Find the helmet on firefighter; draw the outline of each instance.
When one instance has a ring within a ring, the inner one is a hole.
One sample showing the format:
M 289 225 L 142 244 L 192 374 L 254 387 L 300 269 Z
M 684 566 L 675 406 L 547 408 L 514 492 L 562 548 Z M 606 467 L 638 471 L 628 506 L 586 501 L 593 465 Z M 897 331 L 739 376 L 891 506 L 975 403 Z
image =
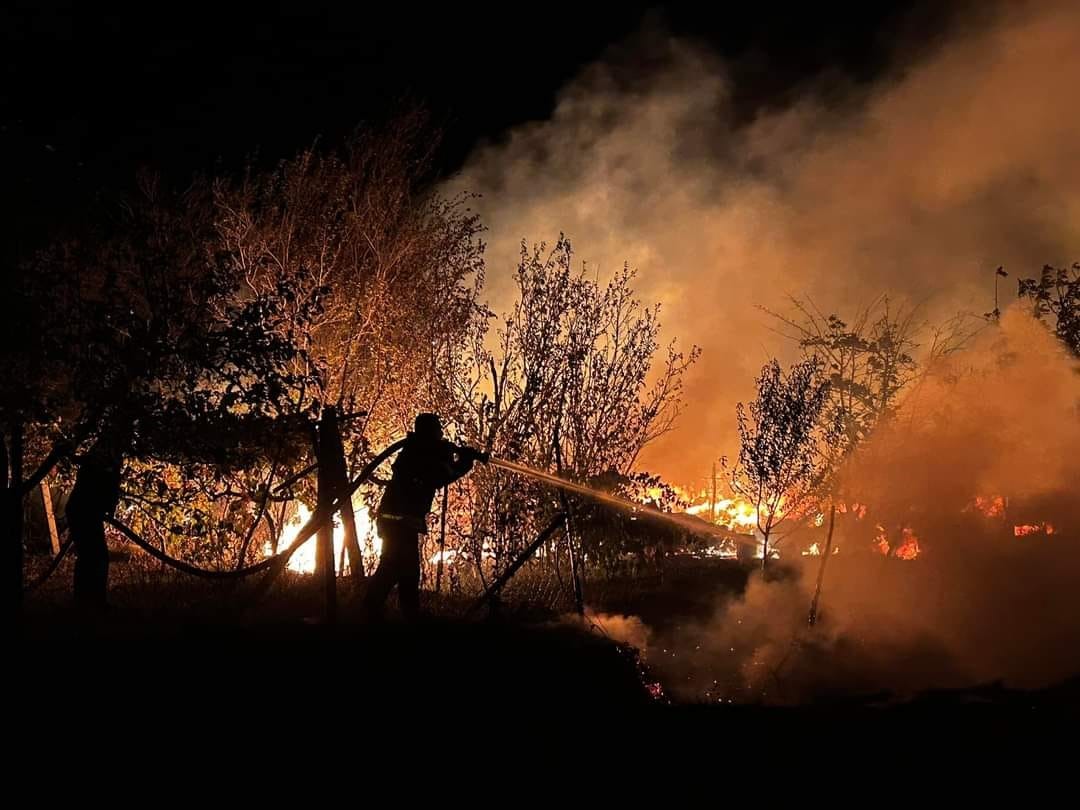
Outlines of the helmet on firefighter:
M 441 439 L 443 436 L 443 430 L 440 418 L 437 414 L 431 413 L 421 413 L 416 416 L 414 423 L 414 433 L 418 436 L 429 439 Z

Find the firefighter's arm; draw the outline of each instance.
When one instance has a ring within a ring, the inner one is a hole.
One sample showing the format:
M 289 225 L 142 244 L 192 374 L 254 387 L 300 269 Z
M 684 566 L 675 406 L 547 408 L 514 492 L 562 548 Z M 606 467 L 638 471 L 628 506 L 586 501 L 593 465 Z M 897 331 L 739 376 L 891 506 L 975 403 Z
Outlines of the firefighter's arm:
M 471 471 L 476 461 L 487 462 L 488 454 L 467 446 L 453 447 L 453 453 L 448 461 L 440 465 L 444 478 L 438 487 L 445 486 L 459 479 Z
M 471 470 L 476 462 L 488 463 L 491 454 L 472 447 L 463 445 L 456 448 L 456 454 L 454 462 L 455 472 L 455 480 L 463 476 Z

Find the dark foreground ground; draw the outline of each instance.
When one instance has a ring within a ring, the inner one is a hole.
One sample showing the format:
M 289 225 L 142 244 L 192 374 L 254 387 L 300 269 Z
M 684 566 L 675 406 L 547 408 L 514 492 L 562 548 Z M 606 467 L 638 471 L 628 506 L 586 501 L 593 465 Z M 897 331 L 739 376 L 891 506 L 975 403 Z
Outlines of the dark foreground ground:
M 198 739 L 191 755 L 201 756 L 205 746 L 244 739 L 245 750 L 265 753 L 266 761 L 289 760 L 292 749 L 340 738 L 347 747 L 380 741 L 389 733 L 406 736 L 418 757 L 469 752 L 459 735 L 478 735 L 488 741 L 478 755 L 508 746 L 507 740 L 521 733 L 594 755 L 597 736 L 612 735 L 641 754 L 684 751 L 689 744 L 749 754 L 750 740 L 807 740 L 818 746 L 826 736 L 842 735 L 845 747 L 865 747 L 870 739 L 887 740 L 882 752 L 896 752 L 904 739 L 1015 743 L 1050 739 L 1048 729 L 1072 727 L 1080 716 L 1080 677 L 1036 692 L 993 686 L 924 693 L 900 700 L 885 694 L 846 694 L 793 707 L 753 705 L 675 705 L 656 693 L 657 674 L 649 671 L 633 650 L 579 624 L 556 621 L 555 617 L 507 611 L 498 619 L 432 619 L 412 627 L 393 620 L 378 626 L 364 622 L 345 593 L 339 623 L 332 628 L 305 617 L 319 614 L 319 601 L 299 582 L 245 614 L 231 609 L 244 594 L 217 589 L 198 590 L 187 580 L 137 582 L 132 578 L 114 589 L 117 608 L 102 618 L 88 618 L 72 608 L 62 578 L 53 593 L 35 594 L 5 647 L 3 686 L 12 698 L 4 720 L 21 737 L 43 733 L 47 750 L 55 728 L 76 728 L 101 742 L 118 734 L 126 752 L 150 739 Z M 708 569 L 706 589 L 693 587 L 689 577 L 673 573 L 658 592 L 600 593 L 606 610 L 634 610 L 659 626 L 664 617 L 708 615 L 718 587 L 738 593 L 746 572 Z M 542 738 L 530 729 L 544 727 Z
M 932 727 L 963 736 L 1026 733 L 1043 724 L 1072 723 L 1080 716 L 1080 679 L 1038 691 L 1016 691 L 997 686 L 929 693 L 898 702 L 885 695 L 854 695 L 798 707 L 671 705 L 648 688 L 652 680 L 632 651 L 594 633 L 571 626 L 510 621 L 431 621 L 412 627 L 393 622 L 377 627 L 348 621 L 331 628 L 303 621 L 275 619 L 248 623 L 147 623 L 142 615 L 116 615 L 93 623 L 67 611 L 30 618 L 14 636 L 6 672 L 19 697 L 16 716 L 35 722 L 81 718 L 112 728 L 149 724 L 206 729 L 226 720 L 229 727 L 314 728 L 323 723 L 367 728 L 379 718 L 407 717 L 427 727 L 466 722 L 472 729 L 499 733 L 532 718 L 577 729 L 603 716 L 645 716 L 683 721 L 728 734 L 771 729 L 811 732 L 852 723 L 877 729 L 924 733 Z

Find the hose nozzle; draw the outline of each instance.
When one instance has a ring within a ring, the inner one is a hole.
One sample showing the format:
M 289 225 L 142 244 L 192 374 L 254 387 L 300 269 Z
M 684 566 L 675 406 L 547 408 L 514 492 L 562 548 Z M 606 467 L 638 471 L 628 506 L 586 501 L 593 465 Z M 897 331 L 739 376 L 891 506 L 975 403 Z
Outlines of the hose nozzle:
M 457 451 L 462 457 L 487 464 L 490 460 L 490 453 L 468 446 L 459 446 Z

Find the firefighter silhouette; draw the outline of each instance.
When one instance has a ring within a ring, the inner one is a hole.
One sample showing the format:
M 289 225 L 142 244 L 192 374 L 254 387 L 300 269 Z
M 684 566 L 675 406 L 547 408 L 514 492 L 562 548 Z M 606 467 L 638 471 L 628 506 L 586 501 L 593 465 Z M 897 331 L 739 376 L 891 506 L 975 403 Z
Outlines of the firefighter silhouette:
M 426 519 L 437 491 L 467 474 L 477 460 L 487 461 L 487 454 L 470 447 L 456 445 L 444 439 L 441 421 L 436 414 L 422 413 L 416 417 L 413 431 L 409 433 L 392 467 L 392 475 L 376 511 L 376 523 L 382 546 L 379 564 L 371 579 L 364 604 L 372 618 L 381 618 L 386 599 L 396 584 L 402 615 L 408 619 L 414 619 L 419 613 L 420 536 L 428 531 Z

